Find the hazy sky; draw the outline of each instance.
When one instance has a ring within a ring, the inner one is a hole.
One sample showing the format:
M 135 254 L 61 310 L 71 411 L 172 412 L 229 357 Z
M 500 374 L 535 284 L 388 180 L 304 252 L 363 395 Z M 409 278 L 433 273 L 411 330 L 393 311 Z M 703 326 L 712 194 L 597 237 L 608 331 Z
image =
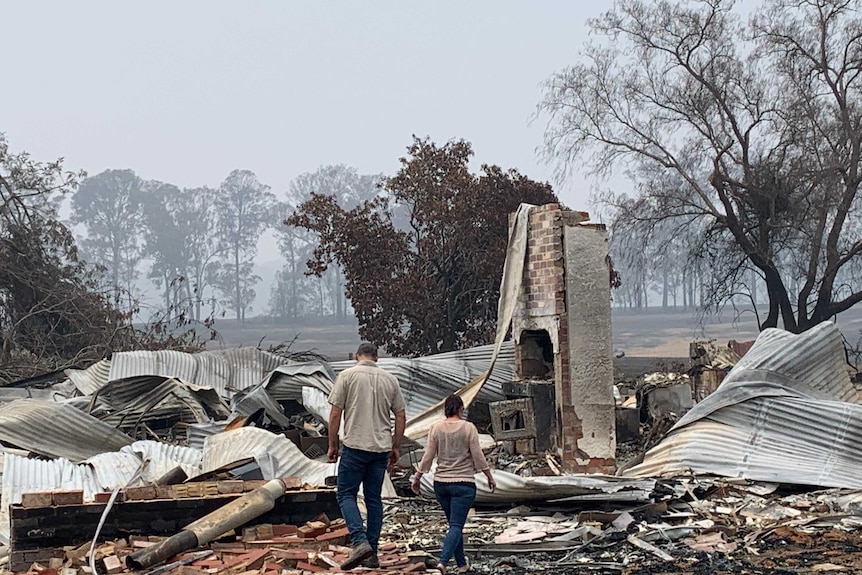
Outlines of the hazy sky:
M 536 157 L 544 125 L 528 123 L 541 94 L 540 83 L 555 71 L 574 61 L 588 33 L 584 21 L 609 5 L 608 1 L 428 1 L 272 2 L 6 2 L 3 7 L 5 56 L 0 123 L 14 150 L 28 150 L 39 160 L 65 156 L 67 167 L 97 173 L 107 168 L 132 168 L 146 179 L 158 179 L 182 186 L 216 185 L 234 168 L 250 168 L 279 195 L 296 175 L 329 163 L 345 163 L 367 173 L 394 173 L 413 133 L 440 141 L 462 137 L 473 143 L 477 161 L 517 168 L 534 179 L 552 179 L 552 170 Z M 589 188 L 577 174 L 557 188 L 562 200 L 572 208 L 587 209 Z

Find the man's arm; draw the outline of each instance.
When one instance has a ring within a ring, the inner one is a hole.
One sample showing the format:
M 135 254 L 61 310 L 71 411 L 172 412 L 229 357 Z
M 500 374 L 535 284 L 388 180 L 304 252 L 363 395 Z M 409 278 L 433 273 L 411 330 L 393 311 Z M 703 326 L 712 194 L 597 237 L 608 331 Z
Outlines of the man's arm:
M 400 447 L 406 425 L 406 418 L 405 411 L 403 410 L 395 412 L 395 419 L 394 430 L 392 440 L 392 449 L 390 455 L 390 466 L 394 466 L 398 462 L 400 451 Z
M 331 409 L 329 418 L 328 435 L 328 460 L 333 463 L 337 460 L 338 454 L 338 438 L 343 411 L 343 409 L 335 405 L 331 405 Z

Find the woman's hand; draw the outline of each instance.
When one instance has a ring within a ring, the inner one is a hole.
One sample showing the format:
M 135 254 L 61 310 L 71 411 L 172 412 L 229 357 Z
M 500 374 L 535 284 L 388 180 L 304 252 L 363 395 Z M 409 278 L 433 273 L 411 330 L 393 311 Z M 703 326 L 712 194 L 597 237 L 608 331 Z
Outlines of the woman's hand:
M 497 485 L 495 480 L 490 469 L 487 469 L 483 472 L 486 476 L 489 488 L 492 493 L 496 490 Z
M 413 480 L 411 484 L 411 489 L 415 494 L 419 495 L 420 493 L 420 486 L 421 474 L 416 474 L 414 475 Z

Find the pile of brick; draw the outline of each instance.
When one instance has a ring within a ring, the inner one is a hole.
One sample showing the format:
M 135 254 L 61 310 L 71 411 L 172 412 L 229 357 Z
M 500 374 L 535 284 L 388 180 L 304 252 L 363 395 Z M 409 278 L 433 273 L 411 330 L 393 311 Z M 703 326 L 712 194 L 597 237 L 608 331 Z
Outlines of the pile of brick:
M 266 483 L 262 480 L 220 480 L 183 483 L 172 485 L 145 485 L 126 488 L 117 494 L 116 502 L 162 499 L 178 499 L 208 497 L 223 495 L 234 495 L 250 492 Z M 25 508 L 35 508 L 66 505 L 83 505 L 84 495 L 83 490 L 54 490 L 54 491 L 23 492 L 21 505 Z M 111 496 L 111 492 L 95 493 L 94 499 L 95 503 L 106 503 Z M 299 489 L 303 486 L 298 478 L 285 478 L 289 489 Z
M 174 564 L 172 568 L 161 571 L 157 575 L 308 575 L 316 573 L 341 573 L 340 566 L 349 552 L 349 533 L 342 518 L 330 521 L 325 515 L 301 525 L 265 524 L 244 528 L 240 535 L 230 534 L 204 547 L 211 552 L 202 558 L 201 549 L 186 553 L 168 560 L 167 566 Z M 47 550 L 52 557 L 45 562 L 34 562 L 25 573 L 34 575 L 115 575 L 126 572 L 125 557 L 131 553 L 159 542 L 163 537 L 132 536 L 128 541 L 123 539 L 101 545 L 94 551 L 97 573 L 93 574 L 89 564 L 90 544 Z M 425 552 L 406 552 L 393 542 L 381 544 L 379 551 L 379 569 L 363 569 L 354 572 L 370 575 L 387 575 L 405 573 L 426 573 Z

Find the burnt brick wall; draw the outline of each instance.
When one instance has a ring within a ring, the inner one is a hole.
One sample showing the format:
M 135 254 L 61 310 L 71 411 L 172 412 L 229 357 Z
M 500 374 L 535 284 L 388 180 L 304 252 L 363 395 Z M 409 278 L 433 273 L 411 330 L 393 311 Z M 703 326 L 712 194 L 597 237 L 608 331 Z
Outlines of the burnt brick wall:
M 518 343 L 525 340 L 527 331 L 546 330 L 554 347 L 554 378 L 556 401 L 556 422 L 553 440 L 567 470 L 578 472 L 613 472 L 614 460 L 606 457 L 607 448 L 600 448 L 601 456 L 595 457 L 581 449 L 588 444 L 614 444 L 614 438 L 585 441 L 585 422 L 592 435 L 594 414 L 584 412 L 594 407 L 578 401 L 582 393 L 572 385 L 572 349 L 579 340 L 572 341 L 570 313 L 583 313 L 578 302 L 593 294 L 568 292 L 574 284 L 581 292 L 581 282 L 571 282 L 567 274 L 574 273 L 570 268 L 579 269 L 584 266 L 573 265 L 567 258 L 599 259 L 604 266 L 604 256 L 593 249 L 586 253 L 567 254 L 565 232 L 590 219 L 588 213 L 564 210 L 556 203 L 535 207 L 530 214 L 525 270 L 519 304 L 513 320 L 513 332 Z M 516 373 L 523 379 L 529 372 L 526 363 L 534 355 L 523 351 L 520 344 L 515 346 Z M 600 416 L 604 417 L 604 406 L 599 406 Z M 609 319 L 610 304 L 609 297 L 606 305 Z

